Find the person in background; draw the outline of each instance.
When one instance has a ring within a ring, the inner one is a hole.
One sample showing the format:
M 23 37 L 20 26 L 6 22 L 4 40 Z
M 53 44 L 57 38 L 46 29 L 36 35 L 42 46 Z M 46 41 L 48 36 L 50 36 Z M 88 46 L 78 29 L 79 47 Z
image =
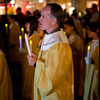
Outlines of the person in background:
M 16 10 L 17 19 L 19 26 L 20 24 L 20 29 L 22 26 L 23 28 L 26 22 L 26 17 L 22 12 L 22 10 L 19 6 Z
M 37 9 L 33 12 L 33 16 L 34 16 L 38 19 L 39 19 L 41 15 L 39 10 Z
M 66 22 L 65 20 L 64 26 L 64 30 L 68 38 L 69 43 L 72 50 L 73 59 L 74 71 L 74 100 L 81 100 L 81 99 L 83 96 L 84 79 L 84 73 L 83 58 L 83 52 L 84 48 L 82 40 L 78 35 L 79 34 L 76 34 L 74 22 L 72 18 L 70 17 L 66 19 L 68 20 Z
M 19 44 L 19 35 L 21 35 L 20 27 L 17 22 L 16 20 L 16 16 L 12 15 L 10 15 L 7 17 L 10 24 L 9 27 L 9 37 L 8 35 L 9 43 L 9 61 L 10 65 L 9 66 L 11 74 L 12 83 L 13 89 L 14 100 L 21 100 L 21 99 L 22 85 L 21 87 L 22 83 L 21 85 L 22 81 L 22 78 L 21 73 L 22 69 L 21 71 L 20 59 Z
M 73 19 L 75 26 L 75 27 L 77 31 L 78 36 L 82 39 L 83 44 L 85 44 L 84 41 L 85 36 L 84 38 L 83 28 L 79 20 L 78 19 L 78 13 L 76 12 L 74 12 L 71 16 Z
M 5 56 L 5 55 L 0 48 L 0 99 L 3 100 L 13 100 L 13 97 L 12 86 L 10 74 L 7 63 Z
M 85 79 L 84 88 L 84 96 L 83 100 L 99 100 L 99 26 L 100 26 L 98 22 L 90 22 L 87 27 L 88 38 L 89 37 L 93 39 L 87 44 L 86 49 L 85 61 L 86 65 Z
M 36 66 L 35 70 L 34 83 L 34 100 L 74 100 L 74 88 L 73 90 L 74 82 L 73 67 L 72 52 L 67 39 L 62 30 L 60 30 L 59 25 L 63 23 L 64 15 L 63 11 L 60 5 L 59 5 L 55 3 L 49 3 L 51 4 L 47 4 L 42 10 L 41 13 L 41 17 L 39 18 L 40 24 L 40 29 L 45 30 L 46 30 L 46 33 L 42 41 L 42 44 L 41 44 L 39 53 L 37 58 L 34 54 L 31 54 L 32 56 L 27 55 L 28 59 L 29 65 L 34 66 Z
M 99 13 L 97 9 L 97 5 L 96 4 L 92 4 L 92 8 L 91 13 L 92 13 L 90 18 L 90 22 L 94 22 L 94 21 L 98 22 L 99 20 Z
M 44 35 L 44 31 L 40 29 L 40 24 L 39 24 L 37 19 L 35 18 L 37 17 L 31 16 L 29 22 L 25 24 L 26 30 L 28 33 L 28 38 L 29 44 L 31 40 L 32 41 L 32 45 L 31 52 L 35 54 L 37 57 L 38 55 L 38 53 L 40 49 L 39 46 L 40 42 L 42 39 Z M 34 81 L 34 72 L 35 68 L 33 67 L 29 67 L 31 66 L 27 65 L 25 60 L 24 59 L 23 62 L 23 77 L 24 81 L 23 90 L 23 98 L 26 100 L 27 99 L 31 99 L 31 95 L 33 99 L 34 97 L 35 96 L 31 93 L 34 93 L 34 89 L 33 91 L 34 87 L 33 83 Z M 28 55 L 27 49 L 25 44 L 26 55 L 27 53 Z M 25 57 L 23 58 L 25 59 Z M 25 62 L 25 66 L 24 64 Z

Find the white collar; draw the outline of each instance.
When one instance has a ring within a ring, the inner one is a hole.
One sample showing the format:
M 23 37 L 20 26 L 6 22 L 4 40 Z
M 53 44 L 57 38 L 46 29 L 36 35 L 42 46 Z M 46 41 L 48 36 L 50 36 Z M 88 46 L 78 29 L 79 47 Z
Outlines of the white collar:
M 48 49 L 52 46 L 57 43 L 67 43 L 68 45 L 68 40 L 66 36 L 65 36 L 63 31 L 61 30 L 56 32 L 55 32 L 52 34 L 45 34 L 44 38 L 42 42 L 41 49 L 42 50 L 44 51 Z
M 97 40 L 92 40 L 89 44 L 91 48 L 91 50 L 92 50 L 97 47 L 97 46 L 99 43 L 99 39 Z

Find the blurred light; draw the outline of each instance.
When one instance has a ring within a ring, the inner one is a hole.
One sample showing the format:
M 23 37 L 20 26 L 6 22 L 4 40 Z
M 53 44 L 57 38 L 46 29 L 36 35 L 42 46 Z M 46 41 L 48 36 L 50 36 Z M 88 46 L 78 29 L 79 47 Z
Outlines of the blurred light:
M 88 12 L 84 11 L 84 15 L 88 14 L 86 13 Z
M 64 3 L 62 6 L 63 11 L 66 7 L 66 5 Z
M 32 7 L 29 5 L 25 7 L 27 8 L 25 9 L 30 9 Z
M 5 6 L 0 6 L 0 9 L 5 9 Z
M 3 14 L 3 10 L 0 10 L 0 15 L 2 15 Z
M 79 12 L 78 15 L 80 18 L 82 16 L 81 12 Z
M 69 10 L 69 14 L 70 16 L 73 12 L 74 9 L 75 11 L 75 8 L 74 7 L 70 7 Z
M 68 7 L 71 7 L 72 3 L 71 5 L 71 2 L 68 2 Z
M 39 0 L 39 3 L 43 3 L 45 1 L 43 0 Z
M 14 7 L 14 5 L 11 5 L 11 7 Z
M 16 3 L 15 2 L 14 0 L 10 0 L 12 1 L 10 2 L 12 5 Z

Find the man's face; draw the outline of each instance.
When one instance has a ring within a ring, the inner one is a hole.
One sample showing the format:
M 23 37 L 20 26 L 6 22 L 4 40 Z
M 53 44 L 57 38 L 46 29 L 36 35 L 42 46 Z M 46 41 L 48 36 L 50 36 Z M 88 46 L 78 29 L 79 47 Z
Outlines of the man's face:
M 49 8 L 48 6 L 44 8 L 41 13 L 41 17 L 39 18 L 40 24 L 40 29 L 45 30 L 48 32 L 49 31 L 52 29 L 52 24 L 53 26 L 52 21 L 53 23 L 53 17 L 52 19 L 53 15 L 52 17 L 51 12 L 50 6 Z

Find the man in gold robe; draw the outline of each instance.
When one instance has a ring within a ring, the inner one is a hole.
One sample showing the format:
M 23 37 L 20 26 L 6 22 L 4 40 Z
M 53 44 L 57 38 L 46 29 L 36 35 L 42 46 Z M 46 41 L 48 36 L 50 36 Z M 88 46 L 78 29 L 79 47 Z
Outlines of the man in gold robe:
M 35 71 L 34 82 L 34 100 L 74 100 L 74 91 L 73 89 L 74 85 L 73 66 L 72 53 L 67 39 L 62 30 L 60 30 L 59 26 L 63 21 L 63 11 L 61 7 L 58 4 L 54 3 L 50 3 L 52 4 L 47 4 L 42 10 L 40 20 L 39 18 L 40 23 L 40 27 L 42 30 L 46 30 L 47 34 L 46 33 L 42 42 L 40 50 L 38 56 L 38 58 L 33 54 L 32 53 L 30 57 L 28 54 L 28 59 L 29 65 L 34 66 L 36 65 Z
M 13 100 L 12 91 L 12 87 L 10 75 L 7 64 L 5 57 L 2 51 L 0 49 L 0 100 Z

